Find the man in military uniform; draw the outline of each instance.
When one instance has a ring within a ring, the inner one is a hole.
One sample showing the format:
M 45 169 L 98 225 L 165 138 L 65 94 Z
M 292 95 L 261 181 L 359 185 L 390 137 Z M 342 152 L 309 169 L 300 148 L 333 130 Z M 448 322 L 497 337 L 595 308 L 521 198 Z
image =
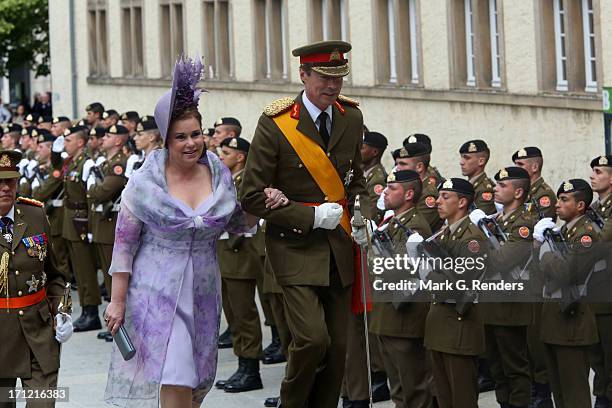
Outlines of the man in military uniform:
M 109 110 L 104 111 L 102 115 L 102 119 L 100 122 L 100 127 L 102 127 L 106 129 L 112 127 L 110 126 L 118 124 L 119 120 L 119 115 L 117 111 L 113 109 L 109 109 Z
M 34 149 L 36 148 L 39 132 L 39 130 L 33 127 L 28 127 L 21 130 L 20 146 L 22 154 L 22 158 L 18 165 L 19 170 L 21 174 L 18 185 L 18 196 L 31 196 L 31 186 L 34 176 L 34 172 L 38 164 L 38 163 L 35 157 L 36 153 Z M 37 141 L 34 142 L 34 137 Z M 40 131 L 41 134 L 44 131 Z
M 86 124 L 82 125 L 79 124 L 79 126 L 87 126 L 89 129 L 101 126 L 102 115 L 105 110 L 103 105 L 97 101 L 86 106 L 85 110 L 86 112 Z
M 40 129 L 44 129 L 48 131 L 50 131 L 52 126 L 53 118 L 54 117 L 50 116 L 44 115 L 46 116 L 40 116 L 37 122 L 36 128 Z
M 37 125 L 39 117 L 38 114 L 34 113 L 28 113 L 30 114 L 26 115 L 23 121 L 23 127 L 34 127 Z
M 426 347 L 431 353 L 433 378 L 438 406 L 442 408 L 476 408 L 478 404 L 477 357 L 485 352 L 485 341 L 484 326 L 479 303 L 473 303 L 473 298 L 465 295 L 459 287 L 454 290 L 434 291 L 434 299 L 427 316 L 424 341 Z M 453 259 L 461 259 L 467 264 L 467 259 L 471 257 L 473 268 L 464 271 L 460 276 L 469 286 L 471 282 L 480 278 L 483 272 L 486 253 L 484 246 L 485 237 L 481 230 L 471 222 L 468 213 L 475 196 L 474 186 L 464 179 L 452 178 L 442 183 L 437 201 L 437 206 L 440 217 L 446 221 L 444 228 L 434 241 Z M 450 268 L 444 268 L 445 263 L 437 265 L 426 275 L 426 279 L 443 285 L 456 279 L 458 272 Z M 409 237 L 408 251 L 414 259 L 419 254 L 413 249 L 418 243 L 423 241 L 423 237 L 416 233 Z
M 486 143 L 482 140 L 470 140 L 462 145 L 459 150 L 460 156 L 460 165 L 462 173 L 474 185 L 475 193 L 474 204 L 488 215 L 493 214 L 497 212 L 493 199 L 494 195 L 494 184 L 487 176 L 485 170 L 486 165 L 490 157 L 490 152 Z
M 18 150 L 20 136 L 23 128 L 21 125 L 15 124 L 12 123 L 5 127 L 1 140 L 2 149 L 7 150 Z
M 238 119 L 231 117 L 220 117 L 214 124 L 214 132 L 211 136 L 209 143 L 209 150 L 216 152 L 216 150 L 221 144 L 225 139 L 233 137 L 240 137 L 242 129 L 241 124 Z
M 50 130 L 53 136 L 58 137 L 63 136 L 64 131 L 70 127 L 71 126 L 71 122 L 69 118 L 64 116 L 58 116 L 60 117 L 55 117 L 52 122 L 51 130 Z
M 393 152 L 396 170 L 409 170 L 416 171 L 420 176 L 422 181 L 423 187 L 417 206 L 417 210 L 428 222 L 432 231 L 436 231 L 442 226 L 442 221 L 439 216 L 436 206 L 436 201 L 438 197 L 437 187 L 432 179 L 427 176 L 427 170 L 429 166 L 430 157 L 428 152 L 429 148 L 423 143 L 416 142 L 406 144 L 405 146 Z
M 136 128 L 140 120 L 140 117 L 137 111 L 127 111 L 121 115 L 121 123 L 127 130 L 128 128 L 129 136 L 133 138 L 136 132 Z
M 62 230 L 62 236 L 67 241 L 72 269 L 75 274 L 78 286 L 79 300 L 83 310 L 82 314 L 74 323 L 75 332 L 101 329 L 101 323 L 99 318 L 98 307 L 101 303 L 100 292 L 88 237 L 88 210 L 86 180 L 83 175 L 83 169 L 85 162 L 88 158 L 84 150 L 88 136 L 86 127 L 72 127 L 64 132 L 64 147 L 68 157 L 62 166 L 62 176 L 64 180 L 64 216 Z
M 67 341 L 71 333 L 71 319 L 68 315 L 55 316 L 65 293 L 66 275 L 57 266 L 57 257 L 49 241 L 50 229 L 41 201 L 16 197 L 18 175 L 17 164 L 21 158 L 20 152 L 0 150 L 0 222 L 2 234 L 0 238 L 0 324 L 2 328 L 0 354 L 0 408 L 15 408 L 15 402 L 9 402 L 9 389 L 14 389 L 18 377 L 25 389 L 50 390 L 56 389 L 60 358 L 60 343 Z M 33 403 L 29 401 L 28 406 L 51 407 L 55 405 L 53 398 Z
M 423 342 L 426 316 L 429 308 L 426 302 L 404 302 L 399 305 L 389 302 L 378 302 L 374 299 L 370 320 L 370 331 L 382 350 L 385 371 L 388 375 L 391 388 L 391 398 L 397 408 L 429 408 L 433 399 L 429 391 L 430 375 L 427 370 L 426 351 Z M 384 195 L 385 207 L 395 213 L 380 229 L 387 232 L 392 241 L 394 253 L 405 255 L 407 239 L 411 232 L 416 232 L 425 237 L 431 236 L 431 230 L 425 218 L 420 215 L 416 208 L 422 189 L 422 182 L 418 173 L 411 170 L 400 170 L 389 175 Z M 368 407 L 370 402 L 366 400 L 352 407 Z M 355 241 L 361 245 L 367 244 L 367 240 L 362 240 L 355 236 Z
M 232 333 L 233 346 L 234 354 L 239 358 L 239 366 L 237 371 L 226 380 L 217 381 L 216 386 L 228 392 L 240 392 L 254 390 L 263 388 L 259 371 L 259 360 L 262 354 L 262 334 L 258 310 L 255 301 L 256 282 L 258 277 L 263 275 L 263 264 L 255 246 L 252 234 L 230 234 L 226 232 L 220 238 L 217 245 L 217 252 L 224 290 L 223 307 L 227 315 L 231 316 L 230 326 Z M 221 153 L 220 158 L 231 172 L 237 192 L 243 182 L 244 168 L 250 146 L 249 142 L 241 138 L 229 138 L 221 142 Z
M 372 206 L 372 214 L 376 214 L 374 221 L 378 224 L 382 219 L 382 214 L 376 208 L 376 203 L 381 195 L 386 185 L 387 173 L 381 163 L 382 156 L 388 144 L 386 137 L 378 132 L 365 132 L 361 152 L 364 175 L 366 179 L 366 186 Z
M 592 367 L 595 373 L 593 384 L 593 393 L 596 398 L 595 408 L 603 408 L 612 407 L 612 304 L 610 298 L 612 291 L 612 260 L 609 255 L 612 237 L 600 233 L 601 241 L 607 242 L 602 249 L 607 252 L 607 270 L 592 276 L 588 290 L 596 301 L 591 306 L 595 314 L 599 337 L 599 342 L 592 348 L 590 358 Z M 603 222 L 603 229 L 610 229 L 612 222 L 612 156 L 600 156 L 593 159 L 590 164 L 592 171 L 590 179 L 592 189 L 598 194 L 598 199 L 592 203 L 591 208 L 598 218 L 600 223 Z
M 530 207 L 531 212 L 538 215 L 538 209 L 543 217 L 549 217 L 555 220 L 556 216 L 555 208 L 556 202 L 556 196 L 554 192 L 542 177 L 543 157 L 541 150 L 536 147 L 525 147 L 512 154 L 512 160 L 516 166 L 521 167 L 527 171 L 530 177 L 531 189 L 526 203 L 536 203 L 538 208 Z
M 403 146 L 412 143 L 420 143 L 425 144 L 428 148 L 428 153 L 431 157 L 432 151 L 432 145 L 430 137 L 425 134 L 421 133 L 415 133 L 405 138 L 403 142 Z M 440 184 L 445 180 L 437 168 L 430 163 L 426 172 L 426 176 L 436 187 Z
M 331 408 L 337 406 L 345 362 L 347 321 L 350 314 L 351 288 L 354 278 L 353 242 L 350 237 L 349 208 L 357 195 L 362 196 L 365 216 L 370 217 L 360 155 L 363 119 L 355 101 L 340 95 L 343 79 L 349 72 L 348 62 L 343 55 L 351 49 L 350 44 L 340 41 L 324 41 L 293 50 L 293 56 L 300 56 L 300 77 L 306 90 L 295 98 L 282 98 L 269 105 L 260 118 L 252 143 L 241 190 L 241 200 L 244 210 L 266 220 L 266 249 L 276 280 L 282 286 L 288 322 L 293 338 L 289 351 L 288 363 L 281 389 L 281 406 L 292 408 L 304 407 Z M 272 185 L 283 192 L 289 200 L 288 205 L 273 210 L 266 207 L 265 188 Z
M 554 223 L 549 219 L 541 219 L 534 228 L 534 245 L 539 254 L 539 270 L 545 282 L 544 291 L 545 301 L 542 307 L 541 338 L 546 347 L 548 373 L 556 408 L 591 408 L 589 377 L 590 368 L 589 353 L 592 346 L 598 342 L 598 336 L 595 316 L 589 304 L 571 294 L 578 292 L 577 286 L 585 284 L 597 265 L 596 246 L 599 238 L 593 223 L 585 214 L 593 198 L 592 190 L 587 182 L 581 179 L 572 179 L 562 183 L 558 189 L 556 209 L 558 217 L 566 222 L 559 232 L 567 245 L 567 250 L 563 252 L 557 250 L 546 242 L 547 231 L 554 228 Z

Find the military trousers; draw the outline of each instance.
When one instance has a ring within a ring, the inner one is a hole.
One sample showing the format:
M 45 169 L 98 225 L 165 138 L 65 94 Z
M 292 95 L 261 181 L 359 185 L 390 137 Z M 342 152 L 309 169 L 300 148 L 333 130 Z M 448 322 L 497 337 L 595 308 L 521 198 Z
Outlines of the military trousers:
M 508 404 L 519 407 L 525 407 L 529 405 L 531 394 L 531 382 L 527 346 L 527 326 L 502 326 L 485 324 L 485 330 L 487 351 L 486 356 L 492 377 L 496 384 L 495 392 L 497 401 L 501 404 Z
M 478 370 L 477 364 L 478 356 L 473 356 L 450 354 L 432 350 L 430 354 L 431 356 L 433 378 L 437 401 L 439 408 L 478 408 L 478 380 L 477 382 Z
M 428 370 L 429 366 L 427 352 L 423 343 L 423 338 L 404 338 L 378 335 L 376 339 L 382 354 L 385 370 L 389 379 L 391 396 L 396 408 L 429 408 L 432 403 L 432 396 L 430 392 L 431 382 L 431 374 Z
M 101 300 L 99 286 L 97 279 L 97 272 L 94 266 L 91 247 L 88 242 L 80 241 L 67 241 L 72 268 L 75 273 L 78 287 L 79 303 L 83 306 L 101 305 Z
M 34 357 L 32 355 L 31 366 L 31 378 L 21 378 L 22 386 L 23 389 L 51 390 L 57 387 L 58 373 L 57 371 L 48 374 L 44 374 L 40 366 Z M 16 408 L 16 402 L 1 402 L 2 401 L 8 401 L 8 388 L 15 388 L 17 379 L 15 378 L 0 378 L 0 404 L 0 408 Z M 52 399 L 41 399 L 37 400 L 28 401 L 25 408 L 51 408 L 55 407 L 55 401 Z
M 589 346 L 562 346 L 549 344 L 545 344 L 549 379 L 556 408 L 591 408 L 591 401 L 589 379 L 590 366 L 589 363 Z
M 606 397 L 612 401 L 612 314 L 595 314 L 599 337 L 599 342 L 592 346 L 590 354 L 591 365 L 595 373 L 593 385 L 593 393 L 595 396 Z
M 272 312 L 268 294 L 264 290 L 264 273 L 262 267 L 261 273 L 258 273 L 256 279 L 257 291 L 262 309 L 264 317 L 264 325 L 269 326 L 275 326 L 274 316 L 273 312 Z M 264 257 L 262 257 L 262 265 L 266 264 L 265 263 Z
M 350 314 L 351 286 L 342 288 L 339 273 L 333 269 L 330 275 L 330 285 L 325 287 L 315 286 L 282 286 L 286 315 L 292 337 L 284 379 L 281 385 L 281 400 L 284 408 L 337 408 L 345 365 L 347 322 Z
M 111 244 L 93 243 L 103 274 L 105 286 L 109 297 L 111 296 L 112 288 L 112 280 L 111 275 L 108 274 L 111 265 L 113 249 L 113 245 Z
M 262 334 L 259 313 L 255 301 L 256 281 L 253 279 L 236 279 L 222 278 L 226 286 L 227 303 L 232 315 L 232 321 L 230 327 L 232 335 L 233 349 L 236 356 L 244 358 L 255 359 L 259 359 L 262 354 Z
M 266 295 L 269 302 L 271 312 L 273 316 L 274 322 L 277 328 L 280 339 L 282 349 L 285 356 L 289 356 L 288 349 L 292 338 L 289 328 L 285 312 L 284 298 L 282 293 L 267 293 Z
M 527 326 L 527 336 L 528 352 L 532 382 L 540 384 L 548 384 L 548 379 L 546 357 L 546 348 L 540 338 L 541 329 L 540 328 L 542 303 L 534 304 L 534 320 L 532 325 Z

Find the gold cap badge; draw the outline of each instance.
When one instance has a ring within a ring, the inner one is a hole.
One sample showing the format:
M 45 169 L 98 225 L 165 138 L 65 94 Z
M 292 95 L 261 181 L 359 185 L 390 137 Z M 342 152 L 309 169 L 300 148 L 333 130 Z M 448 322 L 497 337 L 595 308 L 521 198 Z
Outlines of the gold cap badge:
M 102 117 L 103 119 L 107 119 L 109 116 L 108 112 L 104 111 L 106 112 L 103 112 Z
M 572 183 L 568 181 L 566 181 L 565 183 L 564 181 L 563 188 L 564 192 L 566 192 L 570 191 L 574 189 L 574 187 Z
M 508 177 L 508 173 L 506 169 L 501 169 L 503 170 L 500 170 L 499 174 L 499 178 L 502 179 L 506 178 Z
M 447 180 L 443 183 L 442 188 L 447 189 L 451 189 L 453 188 L 453 184 L 452 180 Z
M 387 183 L 396 181 L 396 178 L 394 173 L 391 173 L 387 178 Z
M 601 156 L 599 159 L 599 165 L 608 165 L 608 160 L 606 156 Z
M 28 134 L 28 130 L 26 129 L 22 129 L 21 134 L 22 135 L 26 135 Z
M 229 143 L 229 147 L 237 149 L 238 147 L 237 139 L 236 138 L 232 138 Z
M 527 153 L 525 149 L 523 148 L 518 151 L 518 157 L 526 157 L 527 155 Z
M 10 159 L 7 154 L 3 154 L 0 158 L 0 167 L 11 167 L 11 163 Z
M 408 143 L 416 143 L 417 141 L 416 137 L 413 135 L 411 136 L 409 136 L 408 141 Z
M 71 134 L 70 129 L 66 129 L 63 134 L 65 135 L 63 136 L 67 136 Z
M 116 133 L 117 131 L 117 129 L 115 125 L 114 125 L 109 129 L 109 133 Z
M 135 129 L 139 132 L 145 131 L 144 130 L 144 128 L 142 124 L 140 122 L 137 126 L 137 129 Z
M 37 130 L 35 129 L 33 129 L 31 135 L 33 137 L 35 137 L 39 135 Z
M 472 142 L 471 141 L 468 148 L 468 152 L 477 152 L 477 148 L 475 144 Z

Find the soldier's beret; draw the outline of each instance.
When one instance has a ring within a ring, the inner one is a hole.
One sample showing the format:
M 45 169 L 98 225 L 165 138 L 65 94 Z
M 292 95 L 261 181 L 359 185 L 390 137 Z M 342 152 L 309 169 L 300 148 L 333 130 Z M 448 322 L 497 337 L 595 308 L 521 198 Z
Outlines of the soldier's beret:
M 430 149 L 426 144 L 415 142 L 417 143 L 410 143 L 407 144 L 402 148 L 406 151 L 407 155 L 402 157 L 416 157 L 423 156 L 430 153 Z
M 420 176 L 417 172 L 410 170 L 401 170 L 391 173 L 387 178 L 387 183 L 403 183 L 412 181 L 416 180 L 420 180 Z
M 350 71 L 348 61 L 345 57 L 345 54 L 350 51 L 352 47 L 350 43 L 342 41 L 320 41 L 294 49 L 291 54 L 296 57 L 300 57 L 300 64 L 304 67 L 311 67 L 313 71 L 317 72 L 322 75 L 334 77 L 340 77 L 348 75 Z
M 89 127 L 88 123 L 85 119 L 81 119 L 77 124 L 77 126 L 84 127 L 90 128 Z
M 113 125 L 106 129 L 106 133 L 114 135 L 128 135 L 129 133 L 128 129 L 125 126 L 117 124 L 118 125 Z
M 127 111 L 121 115 L 121 120 L 127 120 L 132 121 L 138 123 L 140 120 L 140 115 L 135 111 Z
M 608 155 L 608 156 L 603 155 L 595 158 L 591 161 L 590 165 L 592 169 L 596 167 L 612 167 L 612 156 Z
M 230 137 L 232 138 L 227 138 L 221 142 L 221 147 L 227 146 L 227 147 L 238 150 L 243 152 L 248 153 L 248 152 L 250 148 L 250 144 L 247 140 L 240 137 Z
M 472 153 L 489 152 L 489 149 L 486 143 L 482 140 L 476 139 L 478 140 L 471 140 L 465 143 L 460 147 L 459 152 L 461 154 Z
M 55 124 L 63 122 L 70 122 L 70 120 L 68 117 L 64 116 L 60 116 L 53 118 L 53 119 L 52 123 Z
M 37 128 L 33 127 L 35 126 L 27 126 L 29 127 L 22 128 L 21 133 L 20 131 L 21 136 L 32 136 L 32 131 Z
M 5 133 L 9 133 L 16 132 L 20 133 L 21 132 L 23 128 L 21 125 L 14 123 L 10 123 L 4 128 Z
M 63 135 L 66 136 L 68 136 L 75 133 L 82 132 L 88 132 L 88 128 L 84 126 L 77 125 L 69 128 L 65 130 Z
M 409 157 L 407 152 L 405 148 L 400 148 L 393 150 L 391 153 L 394 160 L 396 160 L 399 158 L 404 158 Z
M 11 179 L 20 177 L 20 173 L 18 169 L 18 165 L 22 158 L 21 152 L 14 150 L 0 150 L 0 179 Z
M 51 132 L 50 132 L 46 129 L 37 129 L 32 132 L 32 135 L 34 138 L 35 134 L 34 134 L 36 131 L 36 136 L 38 143 L 50 142 L 54 142 L 55 138 Z
M 96 112 L 102 114 L 104 111 L 105 110 L 103 105 L 101 103 L 97 102 L 94 102 L 86 106 L 85 111 L 89 111 Z
M 376 148 L 385 149 L 388 144 L 387 138 L 380 133 L 376 132 L 365 132 L 363 140 L 363 144 L 365 144 Z
M 511 166 L 503 168 L 496 173 L 494 177 L 496 181 L 500 181 L 518 179 L 525 179 L 529 180 L 529 176 L 528 172 L 524 169 L 520 167 Z
M 205 128 L 202 130 L 204 135 L 209 136 L 213 136 L 214 134 L 215 129 L 213 128 Z
M 102 127 L 95 127 L 97 128 L 92 128 L 89 132 L 89 137 L 94 136 L 98 138 L 102 138 L 106 133 L 106 128 Z
M 158 127 L 155 120 L 153 116 L 150 116 L 146 115 L 141 117 L 136 129 L 138 131 L 136 132 L 141 132 L 153 130 L 157 130 L 159 128 Z
M 240 123 L 238 119 L 231 117 L 220 117 L 214 124 L 215 129 L 217 126 L 224 125 L 231 125 L 236 126 L 242 128 Z
M 512 156 L 512 161 L 514 162 L 519 159 L 530 158 L 538 157 L 542 157 L 542 153 L 540 149 L 536 147 L 525 147 L 515 152 Z
M 23 119 L 26 121 L 33 123 L 38 123 L 38 118 L 39 118 L 38 114 L 34 113 L 30 113 Z
M 428 135 L 420 133 L 416 133 L 411 135 L 404 139 L 403 144 L 404 146 L 408 144 L 415 143 L 421 143 L 427 145 L 429 148 L 429 153 L 431 153 L 432 148 L 431 141 L 430 137 Z
M 473 185 L 467 180 L 460 178 L 450 178 L 439 185 L 438 188 L 439 191 L 450 191 L 458 193 L 469 196 L 475 196 L 475 191 Z
M 118 117 L 119 115 L 117 111 L 113 109 L 108 109 L 110 110 L 107 110 L 102 113 L 102 119 L 106 119 L 112 116 L 116 116 Z
M 569 193 L 579 191 L 583 191 L 592 194 L 592 189 L 589 183 L 582 179 L 571 179 L 566 181 L 562 182 L 557 192 L 557 198 L 561 194 L 565 193 Z
M 39 124 L 48 123 L 52 123 L 54 117 L 45 115 L 39 117 L 37 123 Z

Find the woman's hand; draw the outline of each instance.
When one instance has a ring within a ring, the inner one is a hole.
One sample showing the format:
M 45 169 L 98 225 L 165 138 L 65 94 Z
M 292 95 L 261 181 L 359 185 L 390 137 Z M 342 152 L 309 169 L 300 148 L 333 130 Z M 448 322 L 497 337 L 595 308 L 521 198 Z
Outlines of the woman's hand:
M 266 208 L 271 209 L 275 209 L 289 204 L 289 201 L 285 195 L 280 190 L 273 188 L 265 188 L 264 191 L 267 197 L 265 202 Z
M 125 318 L 126 305 L 122 302 L 112 301 L 107 307 L 104 314 L 104 319 L 106 323 L 108 329 L 113 336 L 117 332 L 123 323 Z

